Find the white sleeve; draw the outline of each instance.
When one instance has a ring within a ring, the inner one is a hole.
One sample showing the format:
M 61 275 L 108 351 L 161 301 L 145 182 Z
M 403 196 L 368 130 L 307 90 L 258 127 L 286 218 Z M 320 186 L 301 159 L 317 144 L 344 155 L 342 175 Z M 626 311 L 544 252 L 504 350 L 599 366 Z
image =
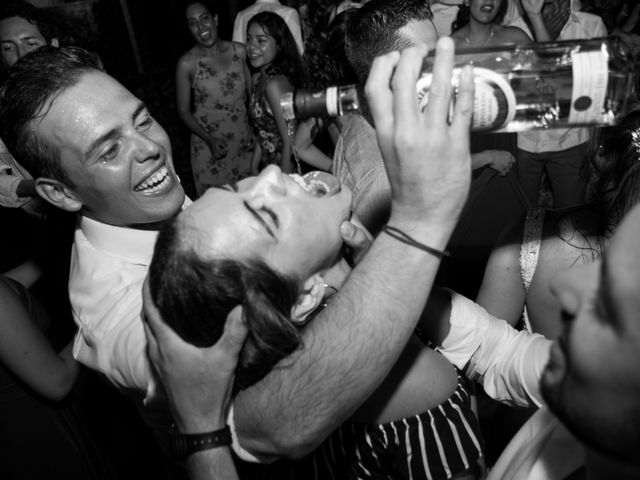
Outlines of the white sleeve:
M 548 360 L 551 341 L 538 334 L 531 334 L 525 331 L 517 331 L 506 322 L 492 316 L 483 308 L 459 294 L 452 292 L 452 300 L 449 333 L 438 350 L 457 367 L 465 371 L 466 375 L 482 384 L 486 392 L 493 398 L 501 402 L 517 406 L 540 406 L 543 402 L 540 392 L 539 381 Z
M 232 41 L 241 43 L 246 44 L 245 36 L 246 34 L 245 17 L 242 12 L 239 12 L 236 17 L 233 30 L 232 37 Z
M 231 446 L 233 450 L 241 460 L 252 463 L 259 463 L 266 464 L 271 463 L 278 459 L 278 456 L 261 456 L 255 455 L 244 449 L 240 444 L 235 427 L 233 403 L 230 407 L 227 419 L 227 424 L 229 425 L 232 435 L 232 444 Z

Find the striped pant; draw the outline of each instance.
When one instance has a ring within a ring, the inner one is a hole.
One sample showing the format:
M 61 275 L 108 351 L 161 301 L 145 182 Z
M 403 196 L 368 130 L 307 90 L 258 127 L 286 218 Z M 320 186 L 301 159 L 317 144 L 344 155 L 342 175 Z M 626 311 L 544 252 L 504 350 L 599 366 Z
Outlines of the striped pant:
M 447 480 L 466 472 L 479 475 L 479 461 L 483 455 L 483 444 L 477 419 L 471 408 L 471 400 L 466 388 L 467 381 L 458 371 L 458 385 L 451 397 L 441 404 L 423 413 L 397 421 L 378 425 L 347 422 L 337 430 L 310 456 L 299 462 L 280 461 L 270 467 L 263 479 L 294 480 L 352 480 L 356 479 L 413 480 Z

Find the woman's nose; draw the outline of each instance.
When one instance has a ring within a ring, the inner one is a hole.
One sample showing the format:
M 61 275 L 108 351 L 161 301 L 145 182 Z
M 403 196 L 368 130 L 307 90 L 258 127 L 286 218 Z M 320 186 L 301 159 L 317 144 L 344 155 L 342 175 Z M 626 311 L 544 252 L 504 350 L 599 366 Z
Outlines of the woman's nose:
M 256 190 L 274 195 L 286 195 L 286 185 L 284 175 L 281 169 L 275 165 L 270 165 L 263 169 L 259 176 L 255 186 Z

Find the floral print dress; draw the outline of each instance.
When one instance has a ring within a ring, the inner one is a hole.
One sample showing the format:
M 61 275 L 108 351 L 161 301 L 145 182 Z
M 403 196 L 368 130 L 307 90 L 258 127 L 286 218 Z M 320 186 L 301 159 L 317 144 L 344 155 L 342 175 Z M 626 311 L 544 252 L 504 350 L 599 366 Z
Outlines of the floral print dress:
M 272 78 L 279 74 L 272 68 L 270 67 L 265 70 L 264 74 L 266 78 L 257 78 L 251 90 L 249 112 L 251 124 L 253 127 L 256 139 L 262 150 L 262 154 L 259 167 L 261 169 L 270 164 L 275 164 L 280 165 L 283 146 L 283 142 L 265 92 L 266 86 Z
M 248 121 L 245 71 L 242 59 L 237 53 L 234 45 L 234 53 L 229 70 L 220 71 L 203 57 L 198 59 L 196 70 L 192 84 L 194 116 L 207 133 L 220 141 L 220 149 L 212 154 L 207 144 L 194 133 L 191 137 L 191 164 L 197 195 L 202 195 L 206 189 L 212 186 L 219 186 L 234 182 L 250 174 L 251 160 L 255 143 L 252 130 Z

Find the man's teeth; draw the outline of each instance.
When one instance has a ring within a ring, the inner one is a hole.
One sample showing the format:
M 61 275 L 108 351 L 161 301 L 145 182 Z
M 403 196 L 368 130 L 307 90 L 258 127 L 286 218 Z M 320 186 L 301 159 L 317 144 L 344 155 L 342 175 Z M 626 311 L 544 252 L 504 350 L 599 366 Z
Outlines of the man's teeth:
M 139 192 L 150 193 L 154 193 L 160 190 L 162 184 L 167 177 L 168 179 L 168 171 L 166 167 L 167 166 L 163 166 L 153 175 L 139 186 L 134 189 Z

